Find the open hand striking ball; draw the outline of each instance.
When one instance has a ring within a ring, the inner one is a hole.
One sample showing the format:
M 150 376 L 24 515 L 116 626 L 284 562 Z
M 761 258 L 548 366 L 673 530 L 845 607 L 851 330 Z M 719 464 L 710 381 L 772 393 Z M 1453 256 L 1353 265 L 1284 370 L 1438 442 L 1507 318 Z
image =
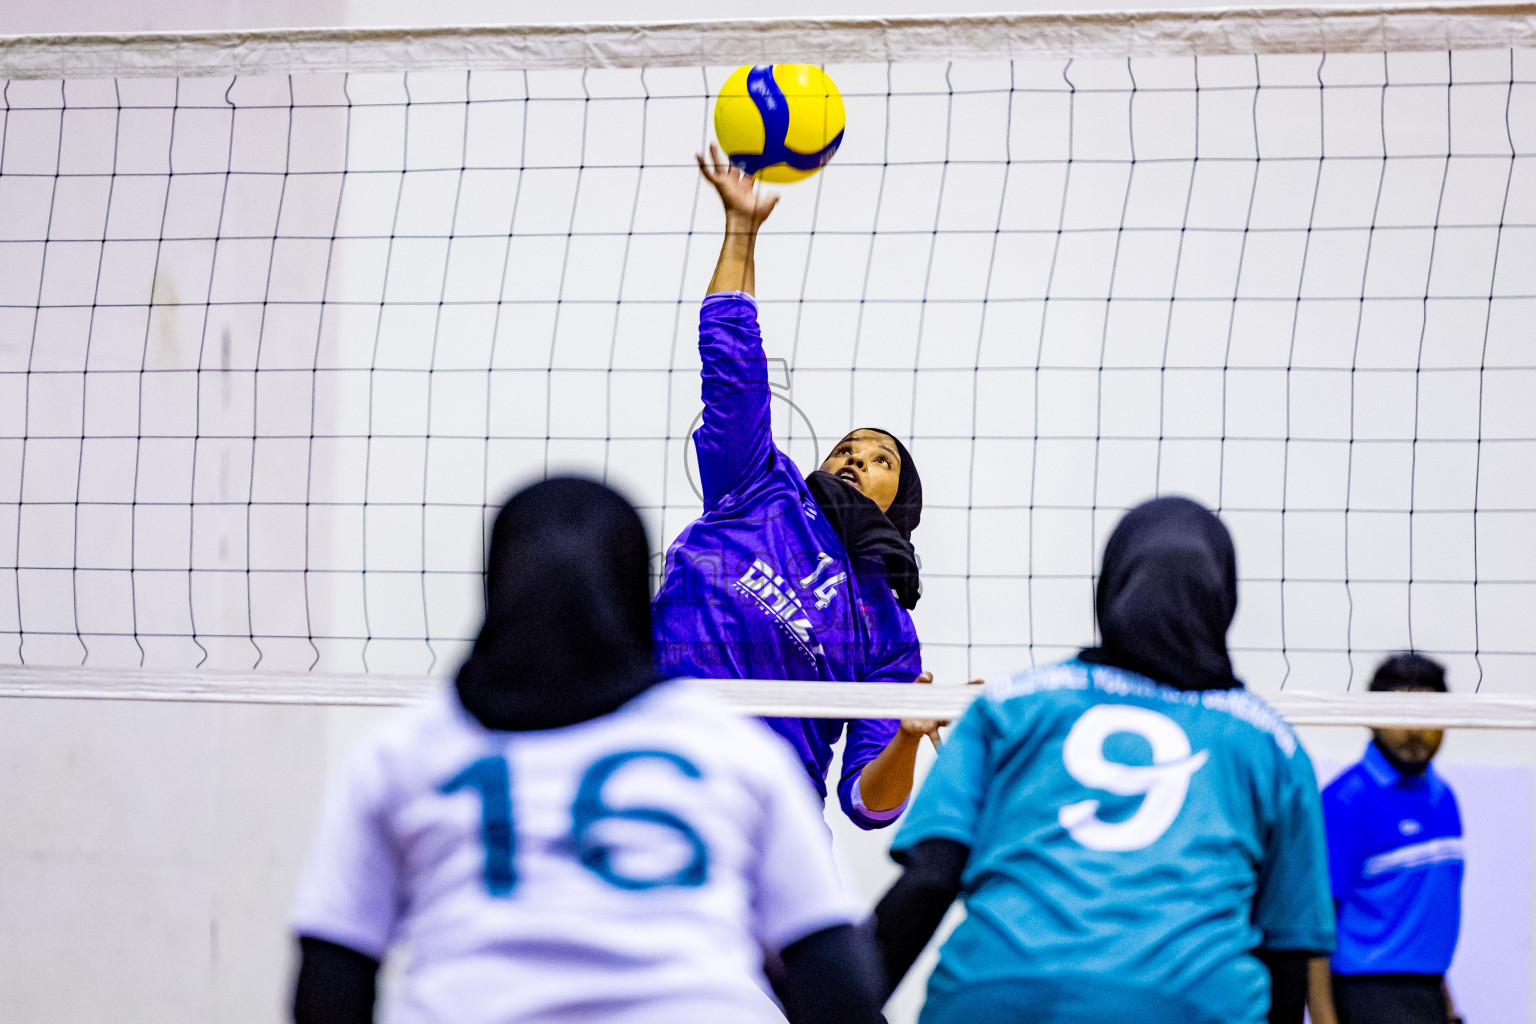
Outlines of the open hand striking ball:
M 717 138 L 731 162 L 747 174 L 770 183 L 791 183 L 810 177 L 830 160 L 843 139 L 845 120 L 844 102 L 834 82 L 820 67 L 804 64 L 741 66 L 726 80 L 716 101 L 714 120 Z

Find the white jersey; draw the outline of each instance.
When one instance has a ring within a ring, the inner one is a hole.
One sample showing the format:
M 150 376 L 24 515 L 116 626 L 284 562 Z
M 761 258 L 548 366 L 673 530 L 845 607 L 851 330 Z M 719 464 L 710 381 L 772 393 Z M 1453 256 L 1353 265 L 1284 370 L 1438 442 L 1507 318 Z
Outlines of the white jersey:
M 683 681 L 660 684 L 609 715 L 561 729 L 524 732 L 488 731 L 464 710 L 450 689 L 423 706 L 396 714 L 361 741 L 331 788 L 292 920 L 295 933 L 334 942 L 377 958 L 398 942 L 407 962 L 383 1009 L 391 1024 L 545 1021 L 597 1022 L 783 1021 L 761 984 L 762 948 L 779 949 L 816 931 L 858 919 L 858 910 L 839 882 L 816 797 L 789 751 L 771 731 Z

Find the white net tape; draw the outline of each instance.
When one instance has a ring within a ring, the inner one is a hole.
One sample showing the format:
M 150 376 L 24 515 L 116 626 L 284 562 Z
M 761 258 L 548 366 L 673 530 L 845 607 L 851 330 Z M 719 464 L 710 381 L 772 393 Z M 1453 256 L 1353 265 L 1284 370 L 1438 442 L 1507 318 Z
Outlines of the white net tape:
M 44 667 L 0 668 L 0 697 L 52 698 L 380 706 L 400 705 L 420 700 L 447 683 L 440 679 L 376 675 L 338 676 L 302 673 L 166 672 Z M 758 680 L 696 680 L 744 714 L 833 718 L 958 718 L 982 691 L 980 687 Z M 1294 726 L 1373 725 L 1508 729 L 1536 729 L 1536 698 L 1409 693 L 1363 693 L 1339 695 L 1286 691 L 1269 695 L 1269 702 Z
M 168 77 L 486 70 L 491 71 L 587 68 L 700 67 L 795 61 L 824 64 L 1035 59 L 1109 59 L 1209 55 L 1441 52 L 1529 47 L 1536 39 L 1536 3 L 1470 3 L 1329 7 L 1280 7 L 1023 13 L 1003 15 L 815 19 L 804 18 L 693 22 L 387 29 L 290 29 L 266 31 L 39 37 L 0 37 L 0 78 Z

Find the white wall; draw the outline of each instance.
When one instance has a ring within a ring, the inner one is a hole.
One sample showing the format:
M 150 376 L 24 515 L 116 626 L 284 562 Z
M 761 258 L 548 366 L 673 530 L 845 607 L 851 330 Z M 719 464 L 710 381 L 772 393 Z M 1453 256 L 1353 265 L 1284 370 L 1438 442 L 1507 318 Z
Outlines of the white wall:
M 998 9 L 998 4 L 956 2 L 952 0 L 783 0 L 770 4 L 736 0 L 656 0 L 636 3 L 629 0 L 446 0 L 430 3 L 419 0 L 327 0 L 314 4 L 288 0 L 233 0 L 199 3 L 188 0 L 144 0 L 134 4 L 96 0 L 74 4 L 51 4 L 43 0 L 12 0 L 0 18 L 0 33 L 187 30 L 348 25 L 373 26 L 690 20 L 771 17 L 890 16 L 941 13 L 977 13 Z M 1006 5 L 1015 10 L 1107 9 L 1093 0 L 1063 0 L 1059 3 Z M 1171 4 L 1143 0 L 1119 5 L 1124 8 L 1222 6 L 1215 2 Z
M 344 0 L 205 0 L 147 0 L 135 3 L 100 0 L 70 4 L 47 3 L 42 0 L 12 0 L 0 14 L 0 34 L 20 34 L 247 29 L 273 27 L 340 25 L 348 23 L 351 7 L 367 7 L 367 4 L 349 4 Z
M 283 1019 L 290 949 L 283 920 L 332 753 L 329 732 L 359 716 L 342 710 L 13 700 L 0 707 L 0 850 L 0 1016 L 17 1022 L 275 1022 Z

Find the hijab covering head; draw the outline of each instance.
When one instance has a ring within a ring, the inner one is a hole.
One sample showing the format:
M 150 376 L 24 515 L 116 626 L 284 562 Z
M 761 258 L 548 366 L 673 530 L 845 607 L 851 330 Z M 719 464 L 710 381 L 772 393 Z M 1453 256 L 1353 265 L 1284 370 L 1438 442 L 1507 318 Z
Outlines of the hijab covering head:
M 885 435 L 894 445 L 900 460 L 897 492 L 888 509 L 882 513 L 877 504 L 844 479 L 818 469 L 807 477 L 808 489 L 846 548 L 857 575 L 883 575 L 902 608 L 913 609 L 921 595 L 919 567 L 910 535 L 920 522 L 922 507 L 922 482 L 910 453 L 894 435 L 878 428 L 859 428 L 843 438 L 864 429 Z
M 1096 597 L 1096 610 L 1102 645 L 1082 652 L 1082 660 L 1121 667 L 1183 690 L 1229 689 L 1242 686 L 1233 675 L 1225 637 L 1238 605 L 1235 551 L 1226 528 L 1215 514 L 1188 498 L 1171 497 L 1151 500 L 1128 512 L 1117 525 L 1105 547 Z
M 889 438 L 894 445 L 900 460 L 899 482 L 897 492 L 885 514 L 904 539 L 910 541 L 912 533 L 919 524 L 921 518 L 923 498 L 921 480 L 910 452 L 895 435 L 879 428 L 859 428 L 882 434 Z
M 485 572 L 486 610 L 484 624 L 455 682 L 463 706 L 486 727 L 501 730 L 534 730 L 573 725 L 611 712 L 656 683 L 649 591 L 649 547 L 639 515 L 620 495 L 595 481 L 555 477 L 515 494 L 498 514 L 493 528 Z

